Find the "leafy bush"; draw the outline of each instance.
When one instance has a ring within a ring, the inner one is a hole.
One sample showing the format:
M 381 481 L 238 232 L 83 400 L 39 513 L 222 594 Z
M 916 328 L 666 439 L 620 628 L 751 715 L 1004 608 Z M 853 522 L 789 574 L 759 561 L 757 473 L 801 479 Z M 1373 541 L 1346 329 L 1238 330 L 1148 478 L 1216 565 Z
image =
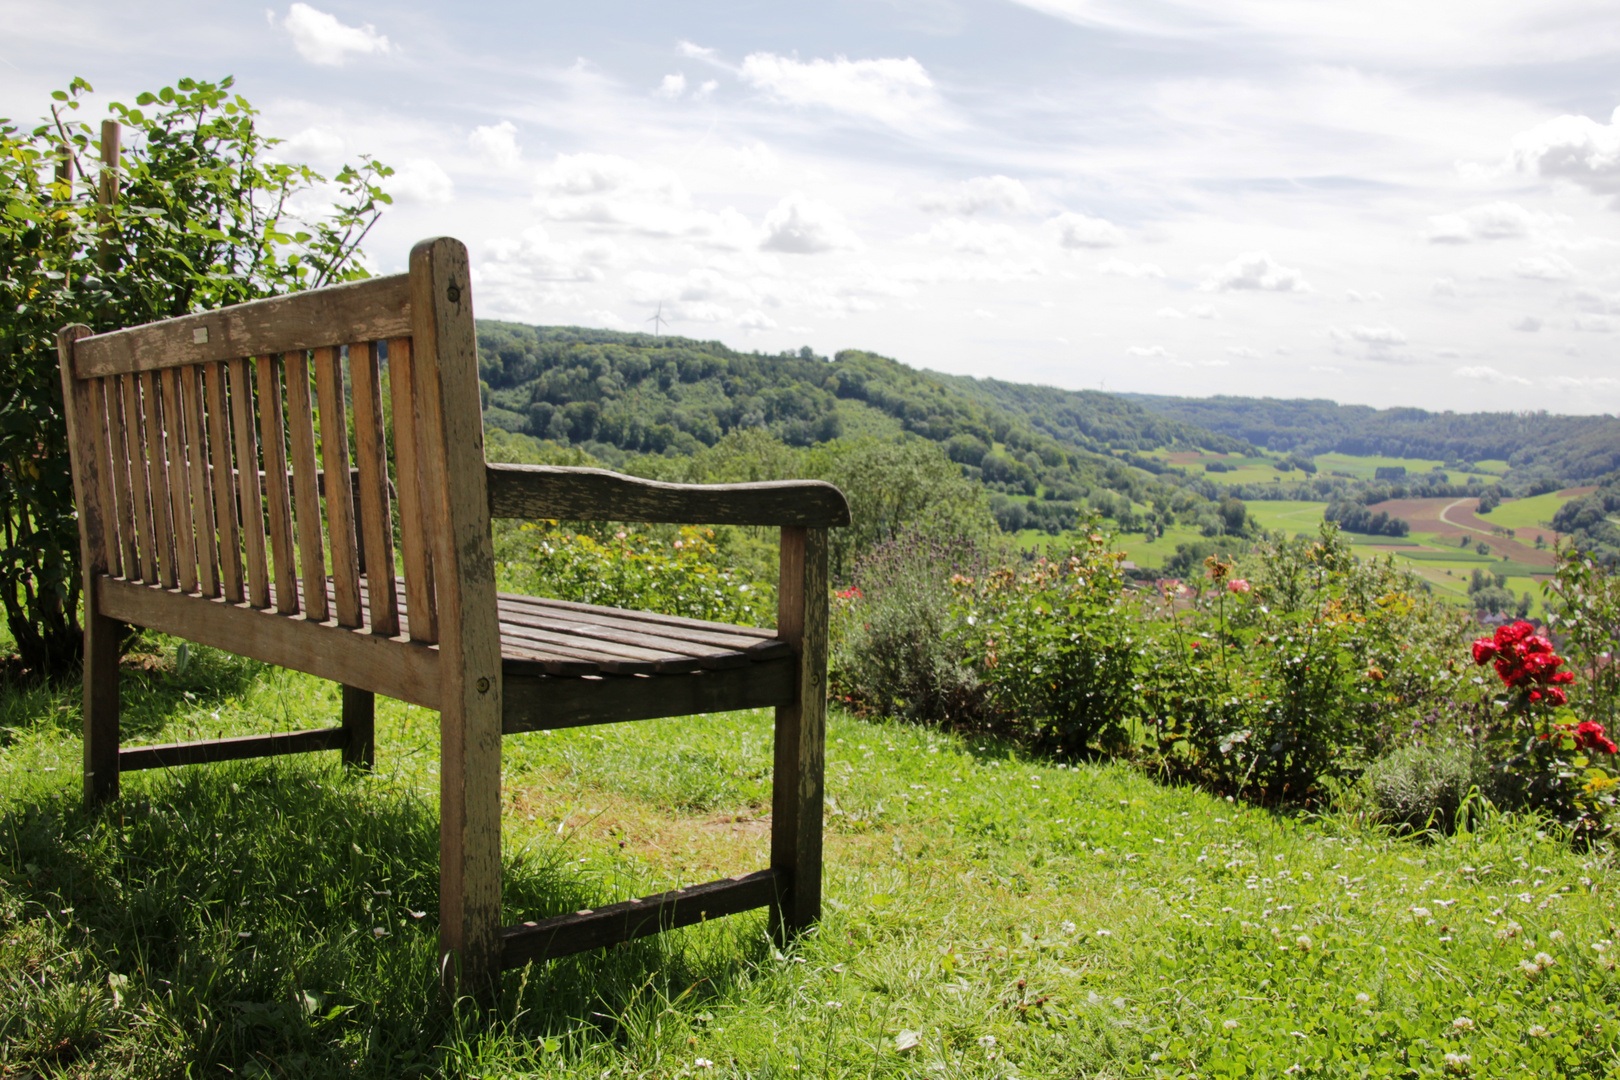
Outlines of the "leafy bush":
M 1458 694 L 1464 678 L 1453 658 L 1463 639 L 1464 617 L 1421 594 L 1420 583 L 1388 561 L 1357 561 L 1331 523 L 1316 541 L 1302 538 L 1266 544 L 1244 561 L 1253 580 L 1236 576 L 1234 564 L 1212 557 L 1206 562 L 1210 589 L 1160 595 L 1145 641 L 1140 669 L 1143 719 L 1156 736 L 1156 759 L 1164 770 L 1267 803 L 1323 802 L 1333 785 L 1351 779 L 1395 741 L 1401 723 Z
M 1488 771 L 1477 750 L 1467 745 L 1431 745 L 1409 744 L 1397 748 L 1368 767 L 1364 779 L 1376 820 L 1406 831 L 1435 830 L 1453 832 L 1488 789 Z
M 971 661 L 969 643 L 950 632 L 956 618 L 951 576 L 967 581 L 984 572 L 984 556 L 970 540 L 946 539 L 912 529 L 882 544 L 856 564 L 853 586 L 834 595 L 832 675 L 834 692 L 862 711 L 951 726 L 981 726 L 992 718 L 986 691 Z
M 1134 610 L 1124 588 L 1123 553 L 1109 551 L 1103 536 L 1091 533 L 1087 546 L 1062 557 L 1039 559 L 1024 573 L 1006 567 L 980 579 L 960 578 L 956 637 L 970 644 L 973 657 L 996 709 L 1014 720 L 1032 740 L 1067 756 L 1113 753 L 1129 749 L 1130 722 L 1136 703 Z
M 712 530 L 683 526 L 674 541 L 624 528 L 604 539 L 558 527 L 556 522 L 526 524 L 504 542 L 499 577 L 503 587 L 524 594 L 745 625 L 775 626 L 777 605 L 771 587 L 726 565 Z
M 301 221 L 292 209 L 327 181 L 307 167 L 270 160 L 276 142 L 257 132 L 254 109 L 223 80 L 217 84 L 187 79 L 136 99 L 139 109 L 111 102 L 108 110 L 123 125 L 126 147 L 117 177 L 89 168 L 99 146 L 97 133 L 72 116 L 92 87 L 76 78 L 67 90 L 54 92 L 50 119 L 28 132 L 0 120 L 0 311 L 0 475 L 0 601 L 25 668 L 50 677 L 68 673 L 80 656 L 78 543 L 55 336 L 64 324 L 85 323 L 101 331 L 328 283 L 366 277 L 357 247 L 389 198 L 375 183 L 392 171 L 368 158 L 335 176 L 329 212 Z M 113 180 L 119 197 L 108 207 L 97 202 L 103 180 Z

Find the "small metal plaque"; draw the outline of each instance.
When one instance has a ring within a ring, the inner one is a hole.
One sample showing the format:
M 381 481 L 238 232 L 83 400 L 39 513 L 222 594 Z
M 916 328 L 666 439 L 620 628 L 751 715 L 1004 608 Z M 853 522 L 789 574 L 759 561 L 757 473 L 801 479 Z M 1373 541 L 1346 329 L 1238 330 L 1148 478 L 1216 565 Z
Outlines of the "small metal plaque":
M 194 328 L 193 335 L 194 344 L 206 344 L 209 340 L 209 330 L 205 327 Z

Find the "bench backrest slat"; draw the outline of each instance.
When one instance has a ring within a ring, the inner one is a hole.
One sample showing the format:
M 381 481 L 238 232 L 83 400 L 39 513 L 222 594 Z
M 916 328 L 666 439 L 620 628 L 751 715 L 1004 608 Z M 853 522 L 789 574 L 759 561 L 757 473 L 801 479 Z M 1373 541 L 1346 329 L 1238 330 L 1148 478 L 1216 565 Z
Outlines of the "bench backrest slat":
M 138 547 L 132 528 L 134 518 L 128 447 L 125 426 L 124 382 L 127 377 L 115 376 L 102 379 L 110 446 L 113 494 L 112 517 L 107 529 L 109 539 L 116 539 L 116 559 L 109 558 L 109 572 L 138 579 L 140 575 Z
M 277 355 L 256 357 L 253 364 L 257 380 L 261 456 L 264 475 L 264 495 L 267 511 L 275 609 L 282 614 L 294 614 L 299 612 L 286 445 L 286 425 L 281 386 L 282 363 Z
M 267 608 L 270 602 L 266 539 L 253 384 L 249 363 L 245 358 L 229 361 L 230 412 L 235 454 L 239 505 L 238 516 L 243 537 L 247 586 L 247 604 L 257 608 Z
M 187 438 L 184 429 L 184 411 L 178 369 L 170 368 L 156 373 L 161 387 L 165 448 L 168 463 L 167 478 L 170 500 L 170 519 L 176 558 L 176 583 L 182 592 L 193 593 L 198 589 L 197 557 L 192 524 L 189 471 L 186 455 Z
M 177 584 L 176 564 L 170 515 L 172 511 L 168 485 L 168 464 L 158 380 L 152 371 L 143 371 L 138 376 L 142 395 L 144 428 L 142 442 L 145 448 L 150 498 L 150 507 L 157 562 L 157 582 L 166 588 L 175 588 Z
M 286 378 L 287 426 L 291 446 L 292 488 L 296 513 L 297 541 L 303 590 L 304 610 L 310 619 L 323 622 L 330 618 L 326 582 L 326 563 L 322 532 L 320 494 L 317 488 L 317 468 L 308 358 L 301 350 L 284 354 L 284 369 Z
M 362 625 L 354 503 L 347 426 L 344 408 L 342 357 L 340 349 L 328 347 L 312 351 L 320 425 L 321 466 L 324 472 L 329 546 L 332 561 L 333 593 L 337 621 L 341 626 L 358 627 Z M 350 346 L 351 356 L 361 346 Z M 380 565 L 391 567 L 391 560 Z
M 431 537 L 427 532 L 424 511 L 435 504 L 429 496 L 425 457 L 420 451 L 425 441 L 421 411 L 423 394 L 416 384 L 416 370 L 410 338 L 395 338 L 387 342 L 395 435 L 396 464 L 406 588 L 406 606 L 409 637 L 417 642 L 436 643 L 439 639 Z
M 237 517 L 237 486 L 233 480 L 232 439 L 227 387 L 227 365 L 216 362 L 203 365 L 207 398 L 206 425 L 212 481 L 212 491 L 222 594 L 231 603 L 240 603 L 244 600 L 241 537 Z
M 205 597 L 213 598 L 220 595 L 218 572 L 218 543 L 213 517 L 214 508 L 202 396 L 204 377 L 198 366 L 189 365 L 178 370 L 184 426 L 190 500 L 190 530 L 195 539 L 198 591 Z
M 397 635 L 400 629 L 398 599 L 393 569 L 395 564 L 378 351 L 371 342 L 351 344 L 348 351 L 354 418 L 356 463 L 360 488 L 360 538 L 368 584 L 367 597 L 371 624 L 375 633 Z M 390 357 L 409 352 L 409 341 L 402 338 Z M 406 567 L 407 582 L 418 572 Z M 396 423 L 396 451 L 400 444 Z

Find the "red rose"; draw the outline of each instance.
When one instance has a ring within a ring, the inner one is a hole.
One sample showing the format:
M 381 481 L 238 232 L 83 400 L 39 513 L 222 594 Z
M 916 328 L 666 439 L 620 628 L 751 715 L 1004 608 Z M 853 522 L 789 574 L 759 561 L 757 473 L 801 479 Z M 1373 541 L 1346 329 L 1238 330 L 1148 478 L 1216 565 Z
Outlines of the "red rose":
M 1498 649 L 1495 641 L 1489 638 L 1482 638 L 1474 641 L 1472 647 L 1474 663 L 1481 666 L 1496 656 Z

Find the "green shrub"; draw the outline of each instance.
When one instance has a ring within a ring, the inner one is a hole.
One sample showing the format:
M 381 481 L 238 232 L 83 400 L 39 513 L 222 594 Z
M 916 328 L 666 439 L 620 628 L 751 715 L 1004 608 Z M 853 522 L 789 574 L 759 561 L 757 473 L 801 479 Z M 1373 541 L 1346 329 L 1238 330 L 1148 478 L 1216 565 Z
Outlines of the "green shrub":
M 1038 559 L 1025 573 L 1003 568 L 981 579 L 958 581 L 957 637 L 967 642 L 995 707 L 1014 721 L 1034 741 L 1067 756 L 1127 751 L 1131 719 L 1136 710 L 1137 691 L 1134 667 L 1138 638 L 1136 606 L 1125 592 L 1121 553 L 1109 551 L 1103 536 L 1093 533 L 1087 546 L 1062 557 Z
M 1490 787 L 1489 770 L 1476 749 L 1465 745 L 1429 745 L 1407 744 L 1369 765 L 1363 778 L 1376 820 L 1404 831 L 1438 830 L 1445 833 L 1453 832 Z
M 530 595 L 744 625 L 774 626 L 777 618 L 772 586 L 726 565 L 712 530 L 682 526 L 673 540 L 626 526 L 603 538 L 561 528 L 556 522 L 527 523 L 503 539 L 499 579 L 503 588 Z
M 969 540 L 949 540 L 911 530 L 879 546 L 856 564 L 853 586 L 833 595 L 833 692 L 860 711 L 952 726 L 980 727 L 991 718 L 986 690 L 971 662 L 969 642 L 950 632 L 955 619 L 952 576 L 963 579 L 983 573 L 984 557 Z
M 1396 741 L 1403 723 L 1409 723 L 1460 694 L 1466 674 L 1455 659 L 1464 639 L 1466 617 L 1427 598 L 1417 580 L 1385 560 L 1357 561 L 1333 526 L 1325 525 L 1318 541 L 1301 538 L 1264 544 L 1242 563 L 1250 577 L 1237 576 L 1238 566 L 1211 556 L 1206 577 L 1188 597 L 1167 591 L 1154 606 L 1140 661 L 1143 720 L 1157 735 L 1157 760 L 1164 770 L 1267 803 L 1319 803 L 1327 797 L 1329 783 L 1352 779 Z

